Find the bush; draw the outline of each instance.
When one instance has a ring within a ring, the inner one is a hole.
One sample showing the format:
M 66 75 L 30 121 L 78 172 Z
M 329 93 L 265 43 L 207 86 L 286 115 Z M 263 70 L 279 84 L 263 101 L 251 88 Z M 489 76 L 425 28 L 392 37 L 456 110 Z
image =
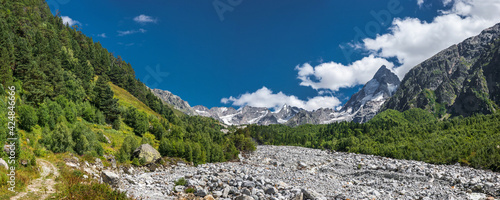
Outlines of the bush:
M 175 184 L 175 186 L 180 186 L 178 185 L 183 186 L 185 186 L 187 184 L 187 180 L 186 182 L 185 178 L 181 178 L 174 182 Z
M 53 132 L 51 133 L 46 129 L 44 129 L 43 134 L 43 142 L 48 149 L 56 153 L 66 152 L 67 151 L 71 150 L 73 146 L 73 142 L 70 131 L 69 130 L 65 124 L 66 123 L 58 123 L 55 128 Z
M 122 145 L 118 153 L 118 157 L 117 155 L 119 161 L 122 162 L 130 161 L 132 153 L 139 145 L 137 141 L 131 136 L 127 136 L 124 140 Z M 138 164 L 138 161 L 137 162 Z

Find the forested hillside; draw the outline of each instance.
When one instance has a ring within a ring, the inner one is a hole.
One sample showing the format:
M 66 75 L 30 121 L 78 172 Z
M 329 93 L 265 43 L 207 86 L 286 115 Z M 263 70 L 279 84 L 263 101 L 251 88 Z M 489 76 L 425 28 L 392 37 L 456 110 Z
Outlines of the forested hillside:
M 105 154 L 114 155 L 121 163 L 130 163 L 134 160 L 130 153 L 141 144 L 148 143 L 159 150 L 162 156 L 180 157 L 195 164 L 230 160 L 235 158 L 240 150 L 253 150 L 253 144 L 248 135 L 223 134 L 220 130 L 222 126 L 216 121 L 210 118 L 184 115 L 165 104 L 150 91 L 145 84 L 136 79 L 132 66 L 119 56 L 115 56 L 91 38 L 84 35 L 77 26 L 69 27 L 63 23 L 60 17 L 52 15 L 45 1 L 41 0 L 24 0 L 18 1 L 0 0 L 0 124 L 0 142 L 5 145 L 10 129 L 7 125 L 9 111 L 16 112 L 18 144 L 16 150 L 18 157 L 15 166 L 21 170 L 36 165 L 35 156 L 42 157 L 49 151 L 55 153 L 69 152 L 88 156 L 101 157 Z M 15 108 L 9 110 L 10 102 L 9 98 L 14 98 Z M 7 161 L 7 153 L 2 150 L 1 156 Z M 110 145 L 105 137 L 112 139 Z M 142 164 L 136 159 L 133 164 Z M 6 182 L 2 181 L 0 185 L 5 186 Z
M 476 115 L 465 118 L 461 117 L 440 121 L 427 111 L 420 109 L 411 109 L 404 112 L 389 110 L 380 113 L 367 123 L 362 124 L 351 122 L 342 122 L 325 125 L 304 125 L 293 128 L 282 125 L 259 126 L 253 125 L 242 131 L 249 132 L 260 144 L 285 145 L 290 145 L 350 152 L 377 155 L 394 158 L 416 160 L 440 164 L 453 164 L 457 162 L 477 168 L 489 169 L 500 172 L 500 114 L 482 115 Z

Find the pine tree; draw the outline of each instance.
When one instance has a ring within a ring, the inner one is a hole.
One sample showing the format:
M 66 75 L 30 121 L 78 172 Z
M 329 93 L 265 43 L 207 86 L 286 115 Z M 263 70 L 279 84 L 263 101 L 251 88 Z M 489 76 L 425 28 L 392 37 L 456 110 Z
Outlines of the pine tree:
M 93 101 L 95 106 L 102 111 L 108 122 L 113 122 L 118 118 L 119 114 L 118 104 L 118 100 L 113 98 L 114 93 L 113 92 L 108 84 L 108 80 L 107 76 L 103 75 L 98 78 L 96 85 L 94 88 L 94 97 Z

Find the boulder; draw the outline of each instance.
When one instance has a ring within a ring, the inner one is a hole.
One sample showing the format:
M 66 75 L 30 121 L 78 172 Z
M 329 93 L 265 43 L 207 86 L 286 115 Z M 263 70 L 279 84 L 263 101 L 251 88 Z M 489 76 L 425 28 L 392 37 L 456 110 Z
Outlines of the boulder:
M 278 193 L 278 190 L 276 188 L 272 187 L 269 188 L 265 190 L 265 194 L 273 195 L 274 194 Z
M 305 199 L 318 200 L 326 200 L 326 198 L 320 194 L 313 190 L 308 190 L 302 189 L 302 192 Z
M 245 195 L 241 195 L 237 197 L 236 196 L 235 200 L 254 200 L 254 198 L 250 196 Z
M 5 161 L 1 158 L 0 159 L 0 167 L 4 166 L 3 167 L 7 170 L 9 169 L 8 166 L 7 162 Z
M 104 182 L 108 184 L 113 187 L 118 187 L 118 186 L 120 182 L 120 177 L 115 173 L 111 171 L 107 170 L 103 170 L 101 175 L 103 182 Z
M 293 196 L 292 200 L 303 200 L 303 193 L 299 192 L 301 193 L 298 193 L 294 198 Z
M 153 162 L 154 162 L 162 157 L 161 156 L 159 152 L 150 145 L 148 144 L 143 144 L 136 149 L 135 149 L 133 153 L 134 157 L 136 157 L 140 159 L 144 159 L 146 165 L 147 164 Z

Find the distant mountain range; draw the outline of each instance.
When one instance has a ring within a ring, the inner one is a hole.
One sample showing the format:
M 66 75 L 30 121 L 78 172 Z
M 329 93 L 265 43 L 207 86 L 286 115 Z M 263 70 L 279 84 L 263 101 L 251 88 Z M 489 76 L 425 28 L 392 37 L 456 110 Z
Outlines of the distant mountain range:
M 375 75 L 360 91 L 355 94 L 351 98 L 340 111 L 336 111 L 330 108 L 323 108 L 313 111 L 309 111 L 296 107 L 285 105 L 278 111 L 272 111 L 267 108 L 261 107 L 257 107 L 245 106 L 237 110 L 232 107 L 214 107 L 209 109 L 201 105 L 190 107 L 188 103 L 177 96 L 167 91 L 156 89 L 152 90 L 158 97 L 178 109 L 189 115 L 199 115 L 214 118 L 228 125 L 260 124 L 258 125 L 283 124 L 294 126 L 305 124 L 322 124 L 331 123 L 337 121 L 348 121 L 365 122 L 372 118 L 377 112 L 382 104 L 394 93 L 400 82 L 397 76 L 383 65 Z
M 477 36 L 469 38 L 457 45 L 453 45 L 418 65 L 408 72 L 402 81 L 392 72 L 384 66 L 380 68 L 371 80 L 367 82 L 361 90 L 352 96 L 346 104 L 338 111 L 331 108 L 321 108 L 313 111 L 309 111 L 299 108 L 285 105 L 279 110 L 274 112 L 266 108 L 245 106 L 237 110 L 231 107 L 216 107 L 209 109 L 200 105 L 191 108 L 188 103 L 167 91 L 153 89 L 154 93 L 163 100 L 189 115 L 200 115 L 214 118 L 228 125 L 260 124 L 258 125 L 283 124 L 294 126 L 305 124 L 324 124 L 341 121 L 352 121 L 361 123 L 366 122 L 375 116 L 378 112 L 389 109 L 403 111 L 413 108 L 421 108 L 429 111 L 440 117 L 446 117 L 460 115 L 467 116 L 477 113 L 490 114 L 499 109 L 500 101 L 500 23 L 483 31 Z

